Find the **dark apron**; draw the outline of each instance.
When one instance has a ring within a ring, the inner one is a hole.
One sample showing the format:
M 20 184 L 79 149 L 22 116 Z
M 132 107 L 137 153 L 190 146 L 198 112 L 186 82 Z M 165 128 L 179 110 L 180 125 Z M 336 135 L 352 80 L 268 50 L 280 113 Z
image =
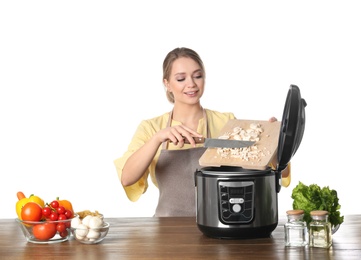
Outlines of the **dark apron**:
M 155 174 L 159 190 L 159 200 L 154 217 L 186 216 L 196 216 L 195 179 L 195 171 L 200 168 L 199 160 L 207 148 L 201 147 L 179 150 L 167 150 L 168 141 L 162 143 L 162 148 L 155 170 Z M 204 111 L 204 116 L 207 129 L 207 137 L 209 137 L 209 133 L 207 125 L 207 118 Z M 172 113 L 171 111 L 167 126 L 171 126 L 172 117 Z

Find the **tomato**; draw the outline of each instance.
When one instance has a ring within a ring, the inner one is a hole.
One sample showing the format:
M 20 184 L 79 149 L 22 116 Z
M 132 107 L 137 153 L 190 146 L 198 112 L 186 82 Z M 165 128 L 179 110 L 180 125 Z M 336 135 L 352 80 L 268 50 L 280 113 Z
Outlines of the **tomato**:
M 58 234 L 63 238 L 68 236 L 68 231 L 66 230 L 63 231 Z
M 59 196 L 57 199 L 57 200 L 59 204 L 59 206 L 63 206 L 66 209 L 72 211 L 70 212 L 74 212 L 72 205 L 72 203 L 70 201 L 66 200 L 59 200 Z
M 56 212 L 51 212 L 50 217 L 49 215 L 49 219 L 53 221 L 57 221 L 58 219 L 58 213 Z
M 59 222 L 61 220 L 67 220 L 67 218 L 65 214 L 59 214 L 58 217 Z
M 48 240 L 54 237 L 57 231 L 56 226 L 56 224 L 47 222 L 44 222 L 44 224 L 38 224 L 33 227 L 33 233 L 35 238 L 41 240 Z
M 71 219 L 73 216 L 73 212 L 70 210 L 66 210 L 65 214 L 68 219 Z
M 40 221 L 42 217 L 42 207 L 38 204 L 34 202 L 27 202 L 23 207 L 21 211 L 21 219 L 24 221 Z
M 71 222 L 69 221 L 67 222 L 65 222 L 65 226 L 68 228 L 72 227 L 71 226 Z
M 65 223 L 58 223 L 56 226 L 56 230 L 60 233 L 65 231 L 66 230 L 66 226 Z
M 51 202 L 50 205 L 53 209 L 57 209 L 59 206 L 59 202 L 56 200 L 55 200 Z
M 44 207 L 44 202 L 40 197 L 32 195 L 28 198 L 26 198 L 23 192 L 19 191 L 18 193 L 17 191 L 17 196 L 18 200 L 16 204 L 16 212 L 18 216 L 19 219 L 21 219 L 21 211 L 24 205 L 28 203 L 29 202 L 34 202 L 38 204 L 40 205 L 38 206 Z
M 64 214 L 66 210 L 65 207 L 61 206 L 60 206 L 56 209 L 58 214 L 61 215 L 59 214 Z
M 49 207 L 47 206 L 43 208 L 42 211 L 44 217 L 48 218 L 52 212 L 52 209 Z

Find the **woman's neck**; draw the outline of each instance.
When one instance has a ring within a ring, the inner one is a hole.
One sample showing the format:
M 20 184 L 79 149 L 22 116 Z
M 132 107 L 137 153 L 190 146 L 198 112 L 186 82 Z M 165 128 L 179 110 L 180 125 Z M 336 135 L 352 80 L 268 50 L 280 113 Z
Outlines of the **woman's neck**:
M 184 125 L 192 129 L 197 130 L 197 127 L 200 119 L 204 116 L 203 112 L 203 108 L 200 104 L 196 106 L 195 105 L 191 106 L 177 106 L 175 105 L 173 109 L 173 114 L 172 119 L 180 122 Z

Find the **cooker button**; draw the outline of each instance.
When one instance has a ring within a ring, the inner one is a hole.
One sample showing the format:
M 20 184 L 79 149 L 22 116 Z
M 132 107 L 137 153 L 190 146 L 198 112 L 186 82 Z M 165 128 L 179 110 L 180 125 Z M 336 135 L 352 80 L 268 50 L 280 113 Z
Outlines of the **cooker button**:
M 223 210 L 222 214 L 223 216 L 223 218 L 229 218 L 231 216 L 231 212 L 227 210 Z
M 240 204 L 244 203 L 244 199 L 242 198 L 232 198 L 228 201 L 230 201 L 230 203 L 234 204 L 239 203 Z
M 241 211 L 241 206 L 238 204 L 234 204 L 232 208 L 235 213 L 237 213 Z
M 229 208 L 229 206 L 228 202 L 224 201 L 222 201 L 222 208 L 227 209 Z

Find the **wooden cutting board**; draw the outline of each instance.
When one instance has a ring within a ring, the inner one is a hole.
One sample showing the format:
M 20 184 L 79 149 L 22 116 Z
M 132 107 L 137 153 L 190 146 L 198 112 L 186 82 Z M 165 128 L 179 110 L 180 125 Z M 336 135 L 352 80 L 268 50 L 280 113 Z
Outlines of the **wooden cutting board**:
M 227 123 L 220 132 L 219 135 L 220 136 L 228 132 L 232 133 L 235 127 L 240 127 L 246 130 L 250 129 L 250 125 L 253 123 L 259 124 L 263 131 L 259 136 L 260 140 L 256 142 L 253 146 L 257 147 L 258 154 L 257 159 L 252 159 L 247 161 L 241 158 L 237 158 L 231 155 L 223 157 L 217 152 L 218 148 L 208 148 L 199 160 L 199 164 L 203 167 L 210 166 L 214 167 L 225 166 L 235 166 L 244 168 L 249 169 L 253 169 L 262 170 L 266 169 L 269 164 L 273 158 L 277 153 L 278 145 L 278 141 L 280 132 L 281 122 L 279 121 L 274 122 L 254 120 L 242 120 L 234 119 L 227 122 Z

